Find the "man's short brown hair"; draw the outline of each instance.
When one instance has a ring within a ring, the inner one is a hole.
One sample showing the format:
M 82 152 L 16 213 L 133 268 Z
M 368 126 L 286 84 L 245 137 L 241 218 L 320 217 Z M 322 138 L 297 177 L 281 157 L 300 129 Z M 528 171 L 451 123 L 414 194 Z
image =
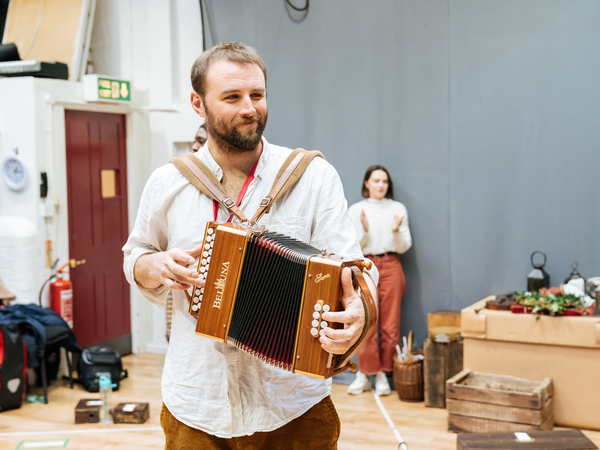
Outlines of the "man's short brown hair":
M 264 75 L 266 87 L 267 73 L 265 65 L 256 50 L 237 41 L 232 42 L 223 42 L 204 52 L 197 58 L 192 67 L 191 74 L 191 83 L 195 92 L 204 98 L 206 86 L 206 77 L 210 65 L 213 60 L 226 60 L 244 65 L 249 64 L 255 64 L 259 66 Z

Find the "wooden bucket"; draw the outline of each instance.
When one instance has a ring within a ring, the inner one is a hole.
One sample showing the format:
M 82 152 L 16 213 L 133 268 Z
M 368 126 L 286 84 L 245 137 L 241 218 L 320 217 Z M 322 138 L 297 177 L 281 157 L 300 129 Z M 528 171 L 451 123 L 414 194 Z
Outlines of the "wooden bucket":
M 395 388 L 401 401 L 412 402 L 419 402 L 424 400 L 423 369 L 423 359 L 403 361 L 398 359 L 394 356 L 393 380 Z M 422 354 L 422 350 L 413 350 L 412 354 Z

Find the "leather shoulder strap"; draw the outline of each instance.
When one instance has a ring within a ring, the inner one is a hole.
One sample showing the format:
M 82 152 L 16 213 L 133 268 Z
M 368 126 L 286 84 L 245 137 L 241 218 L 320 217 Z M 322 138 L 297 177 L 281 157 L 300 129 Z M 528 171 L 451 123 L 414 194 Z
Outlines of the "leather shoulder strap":
M 270 192 L 261 202 L 260 206 L 251 221 L 252 225 L 256 224 L 262 217 L 265 214 L 269 212 L 275 200 L 285 194 L 301 178 L 311 161 L 316 157 L 325 158 L 320 151 L 309 151 L 298 148 L 291 153 L 281 166 L 276 176 Z
M 205 195 L 221 204 L 231 213 L 235 215 L 241 222 L 247 222 L 248 220 L 239 208 L 236 206 L 234 201 L 226 195 L 220 182 L 211 171 L 194 153 L 189 153 L 183 156 L 171 158 L 169 162 L 175 165 L 185 178 L 194 186 Z

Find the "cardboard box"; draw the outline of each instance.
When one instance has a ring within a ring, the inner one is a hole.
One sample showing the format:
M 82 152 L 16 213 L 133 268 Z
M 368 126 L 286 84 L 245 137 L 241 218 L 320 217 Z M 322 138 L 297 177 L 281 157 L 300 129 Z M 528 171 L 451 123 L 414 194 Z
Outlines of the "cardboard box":
M 131 423 L 140 424 L 145 422 L 149 417 L 149 403 L 120 403 L 114 408 L 113 415 L 114 423 Z
M 446 386 L 446 401 L 448 412 L 448 430 L 453 431 L 478 432 L 552 430 L 553 426 L 553 389 L 552 380 L 548 378 L 540 382 L 509 376 L 472 372 L 468 370 L 464 370 L 447 381 Z
M 509 311 L 487 310 L 484 305 L 491 296 L 461 310 L 461 332 L 464 348 L 464 367 L 473 371 L 519 377 L 537 381 L 552 377 L 554 390 L 554 423 L 561 426 L 600 430 L 600 384 L 597 377 L 600 372 L 600 317 L 590 316 L 570 316 L 556 317 L 527 314 L 514 314 Z

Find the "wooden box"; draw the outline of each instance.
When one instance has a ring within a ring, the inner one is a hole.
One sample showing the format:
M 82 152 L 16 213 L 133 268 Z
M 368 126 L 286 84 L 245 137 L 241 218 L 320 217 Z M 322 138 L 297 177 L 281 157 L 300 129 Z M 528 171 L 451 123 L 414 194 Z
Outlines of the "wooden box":
M 514 433 L 515 432 L 490 433 L 458 434 L 457 445 L 457 450 L 482 450 L 487 449 L 502 450 L 521 449 L 526 450 L 530 449 L 547 450 L 593 450 L 598 448 L 579 430 L 565 430 L 563 431 L 539 431 L 527 433 L 532 440 L 526 442 L 518 441 Z
M 149 403 L 120 403 L 114 408 L 113 415 L 114 423 L 131 423 L 140 424 L 145 422 L 149 417 Z
M 553 412 L 554 408 L 552 379 L 548 378 L 541 382 L 534 381 L 508 376 L 472 372 L 468 370 L 464 370 L 447 381 L 446 390 L 446 404 L 448 411 L 448 427 L 449 431 L 479 432 L 520 431 L 553 430 Z
M 102 400 L 97 399 L 81 399 L 78 403 L 75 408 L 75 424 L 92 423 L 98 423 L 100 420 L 100 409 L 102 405 Z
M 428 333 L 432 328 L 444 326 L 451 327 L 461 327 L 461 311 L 443 310 L 439 310 L 428 314 Z
M 425 339 L 424 344 L 424 395 L 425 405 L 428 407 L 446 408 L 446 381 L 453 376 L 463 370 L 463 345 L 462 341 L 453 341 L 446 343 L 440 343 L 434 342 L 430 339 Z
M 539 316 L 531 314 L 515 314 L 508 311 L 494 311 L 485 309 L 486 301 L 494 297 L 488 297 L 462 310 L 461 330 L 464 346 L 464 367 L 479 372 L 501 374 L 541 381 L 548 377 L 552 378 L 554 391 L 554 419 L 556 426 L 600 430 L 600 382 L 596 381 L 600 372 L 600 316 L 561 317 Z

